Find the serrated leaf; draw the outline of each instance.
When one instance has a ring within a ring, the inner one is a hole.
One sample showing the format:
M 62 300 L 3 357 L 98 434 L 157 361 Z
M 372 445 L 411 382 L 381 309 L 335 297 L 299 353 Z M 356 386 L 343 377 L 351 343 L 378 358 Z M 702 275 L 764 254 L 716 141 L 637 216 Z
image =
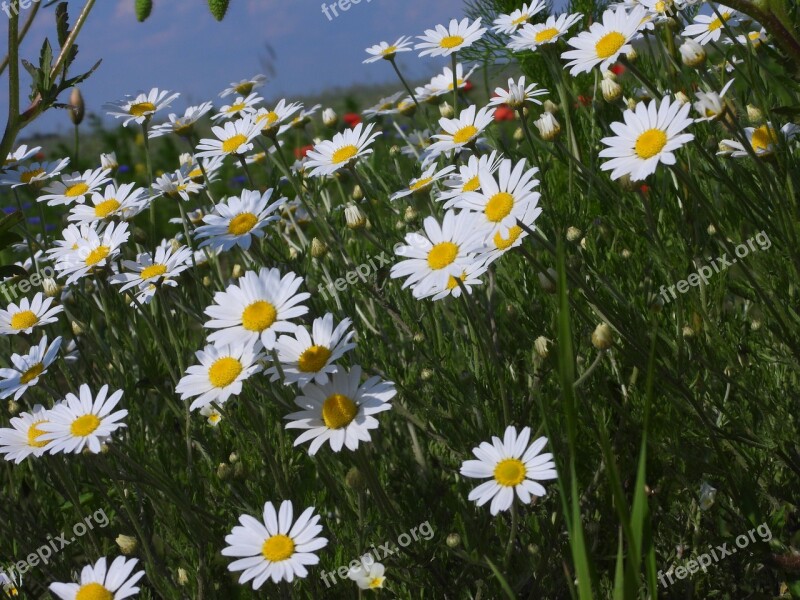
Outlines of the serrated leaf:
M 88 71 L 83 74 L 67 80 L 62 83 L 58 88 L 62 91 L 69 88 L 74 86 L 84 81 L 98 68 L 102 61 L 102 59 L 97 61 L 93 67 Z
M 43 93 L 48 92 L 51 86 L 50 73 L 52 65 L 53 55 L 52 48 L 49 41 L 49 38 L 45 38 L 40 53 L 40 71 L 42 76 L 39 88 Z
M 63 48 L 69 33 L 69 27 L 68 4 L 67 2 L 62 2 L 58 4 L 55 12 L 58 37 L 59 47 Z

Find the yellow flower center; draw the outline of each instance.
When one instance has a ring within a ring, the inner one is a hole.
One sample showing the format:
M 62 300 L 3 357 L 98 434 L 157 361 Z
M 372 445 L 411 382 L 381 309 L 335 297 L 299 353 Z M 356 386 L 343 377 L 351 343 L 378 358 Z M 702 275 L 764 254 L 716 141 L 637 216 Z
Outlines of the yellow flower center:
M 76 197 L 84 195 L 89 189 L 89 186 L 85 183 L 81 182 L 68 187 L 63 194 L 67 197 Z
M 493 240 L 496 247 L 500 250 L 506 250 L 514 244 L 522 232 L 522 230 L 517 224 L 509 228 L 509 233 L 507 238 L 503 238 L 499 231 L 494 235 Z
M 217 388 L 222 388 L 226 387 L 235 381 L 242 371 L 243 367 L 241 363 L 238 359 L 231 357 L 224 357 L 216 360 L 209 369 L 208 374 L 210 383 Z
M 478 176 L 475 176 L 465 183 L 462 188 L 462 192 L 472 192 L 476 190 L 480 187 L 480 181 Z
M 396 53 L 398 47 L 394 46 L 389 46 L 381 52 L 382 56 L 388 56 Z
M 77 437 L 86 437 L 95 431 L 101 425 L 101 421 L 95 414 L 88 414 L 80 417 L 73 421 L 70 428 L 72 434 Z
M 344 395 L 338 394 L 333 394 L 324 401 L 322 409 L 322 414 L 323 420 L 326 426 L 331 429 L 339 429 L 348 425 L 354 419 L 358 412 L 358 407 L 353 400 Z
M 20 383 L 26 385 L 41 375 L 44 369 L 43 363 L 37 363 L 25 371 L 20 378 Z
M 372 589 L 378 588 L 382 587 L 382 585 L 385 579 L 384 577 L 377 577 L 372 579 L 369 583 L 369 588 Z
M 156 110 L 156 107 L 153 103 L 147 102 L 132 104 L 129 109 L 129 113 L 134 116 L 139 117 L 143 116 Z
M 247 212 L 239 214 L 232 219 L 231 220 L 228 227 L 228 233 L 238 236 L 243 235 L 251 231 L 258 221 L 258 218 L 252 213 Z
M 185 135 L 189 134 L 192 130 L 193 126 L 193 122 L 184 122 L 180 120 L 176 120 L 173 126 L 173 131 L 178 135 Z
M 777 142 L 777 135 L 774 129 L 766 125 L 764 125 L 754 130 L 751 139 L 751 145 L 754 151 L 759 152 L 764 152 L 769 151 L 771 145 Z
M 733 13 L 727 12 L 721 12 L 722 19 L 718 16 L 711 21 L 708 26 L 708 31 L 710 32 L 715 31 L 719 29 L 723 26 L 723 23 L 728 21 L 731 17 Z
M 597 56 L 602 59 L 606 59 L 617 53 L 626 42 L 626 37 L 620 33 L 615 31 L 613 31 L 606 34 L 598 40 L 595 47 Z
M 451 275 L 448 281 L 447 289 L 452 290 L 459 286 L 458 285 L 459 280 L 463 282 L 467 276 L 466 272 L 462 272 L 462 274 L 457 278 Z
M 140 276 L 142 280 L 158 277 L 166 273 L 167 269 L 167 266 L 162 264 L 154 264 L 147 267 L 142 270 Z
M 442 242 L 433 246 L 428 254 L 427 261 L 430 268 L 434 270 L 439 270 L 453 263 L 458 255 L 459 246 L 452 242 Z
M 28 445 L 32 447 L 39 448 L 46 446 L 49 443 L 46 441 L 38 441 L 38 438 L 45 433 L 45 432 L 37 428 L 37 425 L 48 422 L 44 420 L 40 420 L 35 422 L 29 427 L 27 435 Z
M 202 170 L 198 167 L 188 173 L 187 177 L 191 179 L 195 179 L 203 177 L 203 175 Z
M 511 24 L 514 26 L 518 26 L 526 22 L 529 18 L 530 17 L 526 14 L 522 14 L 521 16 L 516 19 L 513 20 Z
M 262 114 L 257 117 L 257 123 L 261 123 L 262 121 L 266 121 L 267 125 L 271 125 L 275 123 L 279 119 L 279 115 L 274 111 L 271 111 L 266 113 Z
M 667 143 L 668 139 L 666 133 L 660 129 L 652 128 L 640 134 L 635 143 L 635 151 L 639 158 L 648 159 L 658 154 L 664 147 Z
M 85 260 L 85 264 L 88 266 L 92 266 L 98 263 L 103 260 L 108 256 L 110 252 L 110 248 L 107 246 L 103 246 L 101 245 L 89 253 Z
M 237 104 L 232 105 L 225 111 L 229 114 L 232 114 L 240 111 L 246 108 L 248 106 L 244 103 L 239 103 Z
M 277 317 L 277 310 L 272 304 L 266 301 L 261 300 L 253 303 L 246 307 L 242 315 L 242 325 L 247 331 L 260 332 L 270 327 L 275 321 Z
M 442 48 L 449 49 L 455 48 L 459 46 L 465 42 L 464 38 L 457 35 L 447 36 L 440 41 L 440 45 Z
M 113 600 L 114 596 L 109 590 L 102 585 L 97 583 L 90 583 L 80 587 L 75 596 L 75 600 Z
M 247 137 L 243 134 L 237 134 L 222 143 L 222 151 L 228 154 L 235 153 L 239 148 L 239 147 L 247 142 Z
M 348 161 L 355 157 L 358 151 L 357 147 L 353 145 L 348 145 L 341 148 L 334 152 L 332 156 L 332 160 L 333 164 L 340 164 Z
M 511 458 L 500 461 L 496 466 L 494 472 L 494 477 L 498 484 L 505 486 L 512 487 L 520 484 L 525 479 L 526 469 L 524 465 L 519 459 Z
M 35 169 L 21 174 L 20 179 L 21 182 L 27 184 L 34 178 L 39 176 L 45 173 L 44 169 Z
M 294 554 L 295 544 L 291 538 L 283 534 L 279 534 L 266 539 L 262 546 L 262 554 L 264 558 L 271 562 L 278 562 L 283 561 L 289 558 Z
M 474 137 L 478 134 L 478 129 L 473 125 L 467 125 L 456 132 L 453 136 L 453 142 L 457 144 L 463 144 L 468 142 Z
M 459 78 L 456 82 L 459 88 L 460 87 L 461 87 L 464 82 L 464 80 Z M 454 87 L 454 83 L 453 82 L 449 82 L 448 87 L 449 90 L 452 91 Z
M 514 205 L 514 196 L 506 192 L 501 192 L 492 196 L 487 203 L 484 211 L 488 220 L 492 222 L 500 222 L 510 213 Z
M 330 349 L 324 346 L 314 345 L 303 352 L 300 357 L 298 363 L 298 368 L 303 372 L 317 372 L 325 366 L 332 353 Z
M 106 200 L 95 206 L 95 214 L 97 217 L 104 218 L 110 214 L 116 211 L 121 205 L 116 199 L 110 199 Z
M 409 186 L 410 191 L 417 191 L 422 189 L 426 187 L 432 183 L 433 179 L 431 176 L 427 178 L 420 179 L 413 183 Z
M 536 33 L 534 38 L 536 43 L 539 44 L 550 42 L 554 37 L 561 32 L 556 28 L 546 28 L 541 30 Z
M 10 324 L 13 329 L 22 330 L 29 329 L 38 323 L 39 319 L 35 313 L 29 310 L 25 311 L 22 311 L 15 314 L 11 317 Z
M 662 1 L 658 1 L 655 5 L 654 7 L 656 12 L 663 13 L 666 9 L 667 5 L 666 2 Z

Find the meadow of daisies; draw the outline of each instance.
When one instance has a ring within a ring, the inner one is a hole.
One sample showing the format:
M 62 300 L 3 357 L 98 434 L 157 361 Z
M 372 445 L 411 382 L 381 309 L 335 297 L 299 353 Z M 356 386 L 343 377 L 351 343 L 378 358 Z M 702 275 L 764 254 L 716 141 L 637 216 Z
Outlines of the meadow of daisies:
M 75 33 L 58 7 L 59 58 L 43 51 L 28 111 L 11 98 L 0 179 L 2 255 L 0 409 L 1 502 L 0 583 L 6 597 L 80 600 L 278 598 L 753 598 L 800 597 L 800 527 L 798 518 L 800 326 L 798 307 L 800 44 L 793 4 L 635 0 L 604 6 L 582 0 L 558 9 L 539 1 L 473 0 L 451 22 L 367 47 L 363 67 L 395 75 L 398 93 L 357 111 L 273 97 L 263 75 L 241 80 L 200 105 L 184 107 L 179 92 L 156 89 L 125 96 L 104 106 L 119 128 L 86 130 L 82 95 L 65 74 Z M 43 148 L 16 138 L 33 114 L 55 104 L 66 88 L 77 137 Z M 12 93 L 19 90 L 18 21 L 11 17 L 8 71 Z M 430 61 L 441 73 L 418 86 L 403 75 L 405 64 Z M 108 522 L 71 536 L 100 511 Z M 698 569 L 701 555 L 713 552 L 716 560 Z

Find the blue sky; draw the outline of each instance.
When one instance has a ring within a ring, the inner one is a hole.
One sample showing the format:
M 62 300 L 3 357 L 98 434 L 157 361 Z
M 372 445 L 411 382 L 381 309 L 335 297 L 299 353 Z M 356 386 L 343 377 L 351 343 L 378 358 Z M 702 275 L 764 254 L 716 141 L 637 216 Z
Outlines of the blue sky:
M 366 47 L 384 39 L 391 42 L 401 35 L 417 35 L 436 24 L 463 14 L 463 0 L 364 0 L 329 21 L 321 11 L 321 0 L 231 0 L 229 13 L 222 23 L 216 22 L 208 11 L 205 0 L 155 0 L 152 16 L 143 24 L 137 22 L 134 15 L 134 0 L 99 0 L 79 37 L 80 55 L 73 68 L 75 74 L 102 58 L 102 66 L 82 87 L 89 111 L 101 112 L 102 104 L 153 86 L 182 93 L 172 108 L 182 110 L 187 104 L 215 98 L 229 83 L 264 71 L 260 59 L 268 57 L 266 43 L 275 51 L 272 63 L 276 73 L 261 91 L 268 99 L 322 91 L 333 86 L 360 83 L 382 83 L 395 79 L 391 66 L 383 62 L 362 66 Z M 44 36 L 55 39 L 54 7 L 42 8 L 21 52 L 23 57 L 35 63 Z M 449 59 L 418 59 L 415 53 L 405 53 L 399 62 L 411 77 L 430 74 L 449 63 Z M 68 131 L 72 128 L 63 110 L 42 117 L 26 131 Z M 7 103 L 7 72 L 0 83 L 0 121 L 5 119 Z M 6 39 L 8 25 L 4 14 L 0 13 L 0 39 Z M 28 75 L 23 69 L 23 105 L 27 97 Z M 73 20 L 83 2 L 69 2 Z

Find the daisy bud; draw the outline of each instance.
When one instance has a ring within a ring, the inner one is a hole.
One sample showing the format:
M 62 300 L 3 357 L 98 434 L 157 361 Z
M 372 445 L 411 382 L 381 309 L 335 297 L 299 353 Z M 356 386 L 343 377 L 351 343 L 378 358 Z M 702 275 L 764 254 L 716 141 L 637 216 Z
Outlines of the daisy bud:
M 76 86 L 72 92 L 70 98 L 70 109 L 69 116 L 75 126 L 80 125 L 84 118 L 85 112 L 85 104 L 81 92 Z
M 570 226 L 567 231 L 566 238 L 570 242 L 574 242 L 580 239 L 582 235 L 582 231 L 574 226 Z
M 299 255 L 297 249 L 291 246 L 289 248 L 289 258 L 292 260 L 296 259 Z
M 634 98 L 625 98 L 624 100 L 628 109 L 633 110 L 635 110 L 636 106 L 639 102 Z
M 8 410 L 11 416 L 14 416 L 18 414 L 22 408 L 21 405 L 12 399 L 8 401 Z
M 178 585 L 183 586 L 188 585 L 189 579 L 188 572 L 183 568 L 178 568 L 177 571 L 176 578 Z
M 447 536 L 446 541 L 448 547 L 452 549 L 457 548 L 461 543 L 461 536 L 457 533 L 452 533 Z
M 706 482 L 703 482 L 699 494 L 699 506 L 701 510 L 705 511 L 709 509 L 714 503 L 717 490 Z
M 619 99 L 622 95 L 623 88 L 615 81 L 611 79 L 606 79 L 604 78 L 601 83 L 601 89 L 604 99 L 608 102 L 613 102 Z
M 205 275 L 202 281 L 202 285 L 205 287 L 209 287 L 212 285 L 212 281 L 210 277 L 211 276 Z
M 607 350 L 612 346 L 614 339 L 613 331 L 607 323 L 601 323 L 596 328 L 591 336 L 591 340 L 594 347 L 599 350 Z
M 418 216 L 418 212 L 413 206 L 408 206 L 405 210 L 404 215 L 404 219 L 407 223 L 415 220 Z
M 690 338 L 694 336 L 695 332 L 689 325 L 685 325 L 682 330 L 682 334 L 684 338 Z
M 687 38 L 679 48 L 682 61 L 685 65 L 691 68 L 697 68 L 703 65 L 706 59 L 706 53 L 702 45 L 690 38 Z
M 552 141 L 557 138 L 561 131 L 560 125 L 551 112 L 544 112 L 538 120 L 534 121 L 534 124 L 537 128 L 542 139 L 546 141 Z
M 609 80 L 616 81 L 617 77 L 614 73 L 614 72 L 609 70 L 605 70 L 602 75 L 603 79 L 605 80 Z
M 44 292 L 47 297 L 54 297 L 58 296 L 63 288 L 63 286 L 60 286 L 55 279 L 51 278 L 42 278 L 42 287 Z
M 626 57 L 628 61 L 633 62 L 638 58 L 638 55 L 636 51 L 632 46 L 630 50 L 626 53 Z
M 455 114 L 453 107 L 449 103 L 445 101 L 439 107 L 440 114 L 444 118 L 453 118 Z
M 363 191 L 360 185 L 355 185 L 351 194 L 351 198 L 356 201 L 361 201 L 364 197 Z
M 424 381 L 428 381 L 434 376 L 434 372 L 430 369 L 426 368 L 422 370 L 420 374 L 420 378 Z
M 675 95 L 676 99 L 682 103 L 682 104 L 686 104 L 690 102 L 690 100 L 688 96 L 683 92 L 682 91 L 678 91 Z
M 626 249 L 623 249 L 621 253 L 622 258 L 627 260 L 628 259 L 630 258 L 632 254 L 630 250 Z
M 420 344 L 424 343 L 426 338 L 424 334 L 420 332 L 416 333 L 413 337 L 413 343 Z
M 229 464 L 225 463 L 220 463 L 216 470 L 216 474 L 219 479 L 223 481 L 231 477 L 231 468 Z
M 169 240 L 170 247 L 172 248 L 173 252 L 178 252 L 178 251 L 182 246 L 178 240 L 174 238 L 173 238 Z
M 233 465 L 233 474 L 234 478 L 238 479 L 242 478 L 245 473 L 244 466 L 242 462 L 238 462 Z
M 346 485 L 352 489 L 358 491 L 363 491 L 366 487 L 366 482 L 364 477 L 357 467 L 351 467 L 347 473 L 345 479 Z
M 415 103 L 410 98 L 406 98 L 398 103 L 397 108 L 400 114 L 404 116 L 412 116 L 416 113 L 417 107 Z
M 556 292 L 557 286 L 556 282 L 557 278 L 557 274 L 554 268 L 550 268 L 546 273 L 540 272 L 538 275 L 539 282 L 542 288 L 546 293 L 551 294 L 555 294 Z
M 394 145 L 390 147 L 389 153 L 390 157 L 396 157 L 402 153 L 400 146 L 396 145 Z
M 711 236 L 715 235 L 717 231 L 714 225 L 712 224 L 707 227 L 707 233 Z
M 548 99 L 543 103 L 543 107 L 544 111 L 551 114 L 556 114 L 559 110 L 559 106 L 555 103 Z
M 747 115 L 748 119 L 752 124 L 757 125 L 761 124 L 763 122 L 764 118 L 763 112 L 758 108 L 748 103 L 747 108 Z
M 238 455 L 234 452 L 229 455 L 229 461 L 232 465 L 233 464 L 237 463 L 239 459 Z
M 127 556 L 134 554 L 138 546 L 136 538 L 122 534 L 119 534 L 115 540 L 120 549 L 121 553 Z
M 73 320 L 72 322 L 71 320 L 71 326 L 73 334 L 76 336 L 82 335 L 84 331 L 84 329 L 78 322 Z
M 750 327 L 751 331 L 757 331 L 761 328 L 762 324 L 762 322 L 760 318 L 755 318 L 750 322 Z
M 318 238 L 314 237 L 311 244 L 311 256 L 318 259 L 323 258 L 328 252 L 328 248 L 325 243 Z
M 232 269 L 231 276 L 233 279 L 237 279 L 241 277 L 243 273 L 243 269 L 241 265 L 237 263 L 236 265 L 235 263 Z
M 587 240 L 585 237 L 581 239 L 580 244 L 579 244 L 582 249 L 585 250 L 587 249 Z
M 525 138 L 524 132 L 522 128 L 518 127 L 515 131 L 513 135 L 513 139 L 518 142 L 522 142 Z
M 363 228 L 366 224 L 367 218 L 360 209 L 354 204 L 349 204 L 345 209 L 345 219 L 348 228 L 355 230 Z
M 113 152 L 106 154 L 101 154 L 100 157 L 101 167 L 105 169 L 116 170 L 119 166 L 115 152 Z
M 403 231 L 406 227 L 406 223 L 403 221 L 397 221 L 395 224 L 395 229 L 398 231 Z
M 327 108 L 323 110 L 322 116 L 322 120 L 325 126 L 330 127 L 335 127 L 338 122 L 338 116 L 335 111 L 331 108 Z
M 534 343 L 534 348 L 537 355 L 541 358 L 546 358 L 549 354 L 548 345 L 551 341 L 543 336 L 539 336 Z

